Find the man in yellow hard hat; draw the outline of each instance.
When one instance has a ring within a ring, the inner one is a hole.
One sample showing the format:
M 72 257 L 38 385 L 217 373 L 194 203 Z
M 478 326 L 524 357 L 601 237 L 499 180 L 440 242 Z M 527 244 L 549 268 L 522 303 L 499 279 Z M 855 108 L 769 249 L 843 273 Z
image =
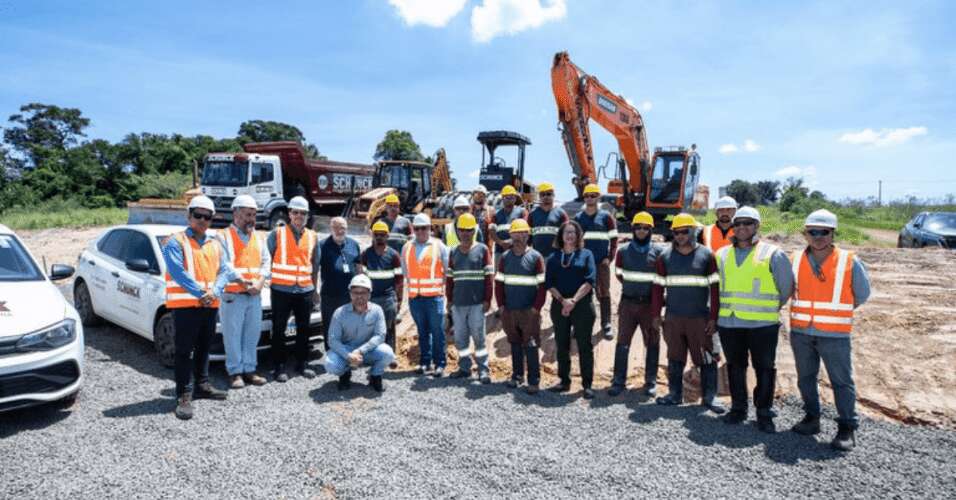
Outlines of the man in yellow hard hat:
M 386 327 L 386 344 L 390 346 L 395 353 L 396 344 L 395 331 L 396 319 L 400 311 L 403 294 L 403 276 L 400 253 L 388 245 L 390 232 L 386 223 L 380 220 L 371 227 L 373 244 L 362 252 L 361 263 L 372 284 L 370 300 L 381 307 L 385 315 Z M 390 367 L 395 368 L 396 364 L 393 360 Z
M 404 245 L 410 238 L 412 234 L 411 224 L 407 218 L 401 216 L 401 207 L 399 197 L 395 194 L 390 194 L 386 196 L 386 214 L 378 220 L 385 223 L 389 229 L 388 242 L 388 246 L 400 253 Z
M 561 225 L 569 219 L 568 215 L 562 208 L 555 206 L 555 190 L 553 184 L 544 181 L 538 187 L 538 206 L 533 209 L 528 216 L 528 220 L 531 231 L 532 247 L 546 259 L 555 251 L 554 240 Z
M 527 215 L 526 210 L 522 207 L 516 205 L 518 198 L 518 192 L 512 185 L 506 185 L 501 191 L 502 208 L 497 211 L 492 222 L 489 226 L 489 236 L 491 240 L 495 242 L 495 261 L 497 262 L 502 254 L 511 247 L 512 243 L 510 237 L 509 229 L 511 222 L 517 219 L 525 219 Z
M 673 244 L 664 249 L 656 262 L 657 280 L 652 289 L 652 313 L 655 328 L 661 324 L 660 313 L 666 304 L 666 316 L 663 322 L 663 334 L 667 345 L 669 394 L 656 400 L 659 405 L 680 405 L 683 400 L 683 373 L 688 352 L 695 366 L 700 367 L 703 406 L 718 414 L 724 413 L 725 409 L 715 400 L 717 385 L 717 366 L 720 356 L 720 344 L 716 332 L 716 323 L 720 306 L 718 269 L 714 256 L 710 249 L 696 242 L 694 233 L 697 223 L 693 216 L 683 213 L 675 216 L 672 222 Z
M 601 326 L 603 337 L 607 340 L 613 339 L 611 323 L 610 270 L 610 262 L 615 259 L 617 248 L 618 233 L 614 217 L 606 210 L 600 208 L 599 204 L 601 193 L 597 184 L 591 183 L 583 189 L 584 209 L 574 216 L 574 220 L 580 224 L 584 232 L 584 241 L 585 247 L 592 252 L 597 269 L 597 280 L 595 290 L 600 308 Z
M 482 243 L 474 241 L 478 227 L 475 217 L 469 213 L 464 213 L 457 219 L 458 245 L 450 250 L 448 266 L 449 271 L 446 275 L 446 302 L 452 317 L 455 344 L 458 351 L 459 363 L 459 370 L 452 374 L 451 378 L 469 378 L 471 374 L 471 356 L 473 355 L 477 365 L 479 379 L 483 385 L 490 383 L 488 353 L 485 343 L 485 313 L 489 310 L 492 295 L 494 270 L 490 250 Z M 474 344 L 474 351 L 470 350 L 472 340 Z

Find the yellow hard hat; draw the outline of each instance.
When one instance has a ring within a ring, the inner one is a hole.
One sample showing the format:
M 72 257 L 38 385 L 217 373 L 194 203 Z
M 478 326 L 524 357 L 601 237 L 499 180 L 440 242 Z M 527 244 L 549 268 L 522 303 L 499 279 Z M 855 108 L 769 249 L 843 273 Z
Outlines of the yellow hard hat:
M 386 196 L 385 200 L 386 204 L 400 204 L 400 202 L 399 197 L 395 194 L 390 194 Z
M 468 213 L 464 213 L 458 217 L 456 225 L 458 229 L 468 230 L 476 228 L 477 224 L 476 218 L 472 214 Z
M 509 231 L 512 233 L 526 232 L 530 232 L 530 227 L 525 219 L 516 219 L 511 222 Z
M 539 193 L 548 192 L 552 192 L 554 191 L 554 187 L 552 183 L 548 182 L 542 182 L 538 187 L 538 191 Z
M 598 185 L 594 183 L 590 183 L 585 186 L 583 193 L 586 194 L 599 194 L 600 196 L 601 192 L 600 189 Z
M 632 225 L 643 224 L 651 226 L 654 226 L 654 221 L 653 216 L 649 213 L 645 211 L 641 211 L 634 216 L 631 223 Z
M 500 193 L 502 197 L 504 196 L 513 195 L 517 196 L 518 193 L 514 187 L 510 185 L 506 185 L 501 191 L 501 193 Z
M 685 213 L 680 213 L 675 216 L 672 221 L 671 225 L 671 229 L 676 229 L 688 227 L 696 227 L 697 223 L 695 219 L 692 215 Z
M 372 233 L 379 232 L 383 232 L 387 233 L 390 231 L 388 226 L 384 221 L 379 220 L 373 224 L 372 229 Z

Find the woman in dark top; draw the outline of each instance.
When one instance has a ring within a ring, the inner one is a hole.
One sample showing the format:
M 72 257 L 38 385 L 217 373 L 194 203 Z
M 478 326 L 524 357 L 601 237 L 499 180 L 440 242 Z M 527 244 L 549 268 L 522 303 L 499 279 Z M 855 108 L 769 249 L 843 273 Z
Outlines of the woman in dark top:
M 593 354 L 591 337 L 596 316 L 591 294 L 596 281 L 596 268 L 593 254 L 583 247 L 583 230 L 576 221 L 568 221 L 561 225 L 554 244 L 557 249 L 547 260 L 545 286 L 551 296 L 550 316 L 554 327 L 560 382 L 548 390 L 555 392 L 567 392 L 570 388 L 570 344 L 573 336 L 578 348 L 584 399 L 590 399 L 595 395 L 591 388 L 593 377 Z

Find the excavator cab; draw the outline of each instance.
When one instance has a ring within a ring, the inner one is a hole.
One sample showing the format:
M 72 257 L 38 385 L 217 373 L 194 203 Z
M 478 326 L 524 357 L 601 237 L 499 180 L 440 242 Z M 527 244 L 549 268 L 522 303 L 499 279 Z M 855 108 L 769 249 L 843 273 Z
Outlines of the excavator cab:
M 516 188 L 524 201 L 533 198 L 534 187 L 524 181 L 525 147 L 531 145 L 531 141 L 525 136 L 516 132 L 498 130 L 500 131 L 485 131 L 478 134 L 477 139 L 482 145 L 482 165 L 479 180 L 480 184 L 492 192 L 500 191 L 505 185 L 510 185 Z M 515 162 L 509 165 L 502 157 L 496 155 L 497 149 L 501 146 L 517 147 L 517 156 Z

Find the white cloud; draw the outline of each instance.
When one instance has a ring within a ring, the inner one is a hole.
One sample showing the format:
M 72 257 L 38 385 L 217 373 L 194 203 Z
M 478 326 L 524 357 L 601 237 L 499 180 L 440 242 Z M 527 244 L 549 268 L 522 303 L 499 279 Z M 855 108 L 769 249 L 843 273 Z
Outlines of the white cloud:
M 807 183 L 811 184 L 816 180 L 817 170 L 814 165 L 801 166 L 797 165 L 789 165 L 791 166 L 786 166 L 776 171 L 775 176 L 782 178 L 787 178 L 791 177 L 800 178 L 804 178 Z
M 468 176 L 471 178 L 479 178 L 480 174 L 480 169 L 476 169 L 468 173 Z
M 747 152 L 755 152 L 761 149 L 761 146 L 755 142 L 751 139 L 746 139 L 743 146 L 743 150 Z
M 898 145 L 906 142 L 915 137 L 927 135 L 928 129 L 922 125 L 915 127 L 890 129 L 882 129 L 878 131 L 868 128 L 858 132 L 845 133 L 839 137 L 839 142 L 857 145 L 868 145 L 880 147 Z
M 406 25 L 411 26 L 421 24 L 432 27 L 443 27 L 464 8 L 466 0 L 389 0 L 389 4 L 396 8 Z
M 472 39 L 478 42 L 485 43 L 500 35 L 512 35 L 530 29 L 537 28 L 548 22 L 564 18 L 567 14 L 567 10 L 565 0 L 483 0 L 481 4 L 472 9 L 471 24 Z
M 652 110 L 653 108 L 653 103 L 650 101 L 643 101 L 641 104 L 641 110 L 646 112 Z
M 719 151 L 722 154 L 726 155 L 733 154 L 739 151 L 738 147 L 734 144 L 724 144 L 720 146 Z

